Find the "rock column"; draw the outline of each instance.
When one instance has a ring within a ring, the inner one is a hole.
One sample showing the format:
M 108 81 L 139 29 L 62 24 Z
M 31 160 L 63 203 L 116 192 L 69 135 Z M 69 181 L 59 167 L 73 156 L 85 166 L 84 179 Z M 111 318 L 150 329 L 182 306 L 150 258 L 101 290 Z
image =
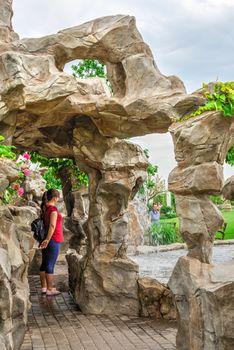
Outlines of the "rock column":
M 18 38 L 18 36 L 13 30 L 11 21 L 13 13 L 12 8 L 12 0 L 0 0 L 0 42 L 3 42 L 8 43 Z
M 208 113 L 173 126 L 170 131 L 173 137 L 176 158 L 178 165 L 169 176 L 169 189 L 175 193 L 177 209 L 180 221 L 180 231 L 188 247 L 188 257 L 180 258 L 169 281 L 169 286 L 174 294 L 178 310 L 179 320 L 177 339 L 177 348 L 181 350 L 228 349 L 233 349 L 233 336 L 226 331 L 223 326 L 223 319 L 216 313 L 219 308 L 219 315 L 224 315 L 226 308 L 232 307 L 234 300 L 233 292 L 227 297 L 228 289 L 233 288 L 232 277 L 226 276 L 220 279 L 218 268 L 212 269 L 212 249 L 216 231 L 223 225 L 223 219 L 221 214 L 213 203 L 209 200 L 208 195 L 219 195 L 223 186 L 223 164 L 226 153 L 229 149 L 231 136 L 232 118 L 225 118 L 218 112 L 208 112 Z M 233 321 L 231 316 L 227 322 L 229 329 L 233 329 Z
M 138 315 L 139 311 L 138 290 L 137 280 L 138 276 L 138 266 L 126 256 L 128 228 L 128 200 L 133 197 L 142 183 L 147 165 L 146 159 L 142 150 L 134 144 L 115 138 L 107 138 L 102 136 L 89 118 L 85 117 L 79 120 L 74 131 L 74 154 L 79 167 L 88 173 L 90 181 L 89 190 L 90 207 L 88 220 L 85 228 L 88 242 L 88 250 L 86 255 L 82 257 L 74 252 L 68 255 L 68 259 L 70 274 L 70 283 L 76 301 L 84 313 L 103 314 L 119 314 Z

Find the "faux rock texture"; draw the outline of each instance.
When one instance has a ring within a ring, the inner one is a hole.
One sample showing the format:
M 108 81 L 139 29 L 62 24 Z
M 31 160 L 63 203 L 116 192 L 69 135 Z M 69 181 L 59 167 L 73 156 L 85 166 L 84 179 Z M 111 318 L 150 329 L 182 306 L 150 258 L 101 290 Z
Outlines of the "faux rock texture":
M 225 198 L 229 200 L 234 200 L 234 176 L 232 176 L 226 180 L 224 186 L 222 190 L 222 193 L 224 197 Z
M 137 194 L 132 201 L 130 201 L 128 209 L 129 217 L 129 229 L 128 242 L 128 246 L 132 246 L 133 250 L 137 248 L 137 246 L 144 244 L 144 236 L 147 235 L 149 228 L 151 224 L 149 214 L 148 212 L 147 201 L 146 197 L 141 195 L 142 194 L 137 193 Z
M 156 319 L 160 319 L 175 320 L 177 316 L 175 303 L 173 294 L 169 288 L 164 284 L 152 278 L 145 277 L 138 279 L 139 290 L 140 310 L 140 315 L 144 317 L 151 317 Z
M 174 295 L 179 315 L 177 341 L 177 349 L 184 350 L 230 350 L 234 348 L 234 336 L 233 332 L 234 312 L 234 275 L 233 262 L 216 265 L 205 264 L 193 258 L 185 257 L 179 259 L 168 284 Z
M 212 261 L 212 249 L 216 231 L 223 226 L 224 221 L 221 214 L 213 203 L 209 200 L 208 195 L 220 195 L 223 187 L 223 164 L 227 152 L 233 144 L 233 131 L 234 123 L 233 118 L 225 118 L 218 112 L 208 112 L 198 117 L 192 118 L 185 122 L 174 124 L 170 129 L 173 138 L 175 149 L 175 154 L 178 165 L 169 175 L 169 190 L 175 193 L 177 211 L 180 222 L 180 232 L 188 247 L 188 257 L 179 260 L 172 275 L 169 286 L 175 296 L 176 305 L 178 310 L 178 321 L 177 348 L 181 350 L 201 350 L 205 349 L 220 350 L 231 350 L 234 346 L 233 331 L 229 331 L 233 326 L 233 282 L 230 282 L 230 277 L 223 268 L 224 277 L 221 282 L 215 284 L 211 274 L 219 270 L 219 266 L 213 267 L 209 265 Z M 230 200 L 232 195 L 231 179 L 224 186 L 223 192 Z
M 88 172 L 90 181 L 89 190 L 90 205 L 88 221 L 84 228 L 88 242 L 88 250 L 86 255 L 81 258 L 68 256 L 69 268 L 72 263 L 70 271 L 70 278 L 77 283 L 72 282 L 74 296 L 82 311 L 88 313 L 112 313 L 136 315 L 139 313 L 138 288 L 137 282 L 138 274 L 138 266 L 127 258 L 126 254 L 128 235 L 128 208 L 129 200 L 133 198 L 144 180 L 147 163 L 144 153 L 139 147 L 131 143 L 114 138 L 107 138 L 101 135 L 90 119 L 84 117 L 79 123 L 74 131 L 74 151 L 75 157 L 82 170 Z M 73 259 L 75 259 L 77 267 L 74 269 Z
M 16 165 L 15 162 L 9 159 L 0 159 L 0 197 L 1 199 L 3 195 L 6 188 L 13 182 L 18 179 L 19 175 L 19 170 Z
M 224 118 L 220 112 L 208 112 L 203 115 L 195 118 L 192 118 L 185 122 L 174 124 L 170 129 L 173 138 L 175 149 L 175 154 L 178 165 L 169 175 L 169 190 L 175 193 L 177 208 L 180 220 L 180 231 L 188 246 L 189 251 L 187 255 L 197 258 L 202 262 L 209 263 L 212 261 L 212 249 L 215 233 L 223 224 L 223 219 L 221 215 L 214 205 L 208 200 L 208 194 L 216 195 L 220 194 L 223 187 L 223 165 L 226 154 L 230 146 L 230 141 L 232 138 L 233 118 Z
M 33 246 L 34 241 L 30 229 L 29 223 L 36 218 L 36 210 L 32 208 L 26 207 L 21 208 L 15 207 L 8 207 L 1 206 L 0 209 L 0 331 L 1 349 L 11 350 L 14 349 L 20 349 L 23 340 L 27 322 L 27 315 L 30 304 L 29 302 L 28 267 L 34 253 Z
M 46 182 L 38 171 L 31 171 L 30 175 L 25 179 L 25 183 L 24 183 L 26 195 L 28 200 L 32 202 L 37 202 L 35 203 L 39 204 L 41 203 L 41 199 L 43 194 L 46 190 Z
M 69 285 L 75 299 L 82 308 L 83 313 L 118 315 L 124 314 L 133 315 L 139 315 L 138 287 L 137 283 L 138 275 L 138 266 L 128 258 L 112 257 L 116 249 L 115 245 L 108 245 L 101 245 L 100 249 L 96 249 L 94 256 L 91 260 L 88 256 L 81 256 L 74 249 L 67 253 L 67 258 L 69 269 Z
M 177 117 L 186 116 L 205 101 L 199 94 L 186 95 L 183 83 L 176 76 L 166 77 L 161 74 L 155 63 L 151 52 L 138 31 L 133 17 L 122 15 L 99 18 L 79 26 L 59 31 L 57 34 L 35 39 L 19 39 L 11 25 L 12 9 L 12 0 L 0 0 L 0 114 L 1 132 L 8 142 L 21 148 L 40 152 L 51 157 L 73 157 L 81 169 L 88 172 L 90 180 L 89 196 L 90 206 L 87 222 L 83 225 L 87 243 L 86 255 L 79 255 L 76 249 L 68 255 L 71 288 L 76 301 L 84 312 L 138 315 L 139 310 L 138 281 L 138 267 L 125 256 L 128 232 L 128 203 L 135 195 L 144 178 L 147 164 L 142 149 L 122 139 L 134 136 L 167 131 Z M 183 297 L 177 300 L 179 315 L 178 349 L 198 350 L 204 344 L 204 349 L 219 349 L 232 349 L 233 288 L 227 277 L 218 288 L 213 309 L 208 307 L 214 302 L 209 298 L 215 291 L 206 289 L 199 300 L 204 301 L 204 311 L 193 297 L 193 285 L 200 286 L 197 276 L 209 282 L 209 275 L 200 276 L 200 271 L 206 267 L 214 271 L 207 263 L 211 262 L 214 233 L 222 222 L 220 215 L 208 200 L 208 194 L 219 194 L 223 185 L 222 166 L 227 151 L 233 144 L 233 118 L 223 118 L 219 112 L 208 112 L 196 118 L 174 125 L 170 128 L 173 138 L 178 166 L 170 175 L 169 186 L 176 195 L 177 207 L 181 222 L 181 231 L 189 249 L 189 259 L 195 261 L 194 273 L 186 280 L 181 268 L 180 290 L 171 282 L 173 292 Z M 95 58 L 106 64 L 112 92 L 103 78 L 78 79 L 63 72 L 64 65 L 74 59 Z M 5 315 L 1 335 L 9 348 L 12 344 L 12 335 L 23 337 L 21 332 L 14 333 L 14 327 L 6 321 L 11 313 L 11 302 L 9 307 L 2 303 L 0 310 Z M 5 264 L 3 271 L 4 277 L 3 295 L 11 295 L 9 283 L 9 265 Z M 183 312 L 188 316 L 188 299 L 192 318 L 183 323 Z M 13 255 L 13 265 L 21 264 L 20 253 Z M 0 185 L 3 191 L 9 180 L 5 176 Z M 184 346 L 182 342 L 182 329 L 186 329 Z M 219 315 L 216 310 L 221 310 L 223 325 L 219 321 Z M 74 230 L 79 225 L 71 221 Z M 22 307 L 21 316 L 28 307 Z M 8 229 L 8 236 L 11 241 L 11 233 Z M 220 324 L 220 333 L 216 328 Z M 22 275 L 17 275 L 19 282 Z

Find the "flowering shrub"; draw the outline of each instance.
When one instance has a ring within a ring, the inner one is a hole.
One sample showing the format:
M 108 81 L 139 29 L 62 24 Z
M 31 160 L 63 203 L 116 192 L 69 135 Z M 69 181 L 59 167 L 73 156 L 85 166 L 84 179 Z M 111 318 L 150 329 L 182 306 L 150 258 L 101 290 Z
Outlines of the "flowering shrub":
M 23 169 L 23 174 L 26 176 L 24 177 L 28 177 L 30 175 L 30 171 L 27 167 L 26 169 Z
M 31 157 L 29 153 L 27 152 L 26 151 L 23 155 L 23 158 L 27 160 L 30 160 Z
M 1 144 L 0 147 L 0 158 L 5 158 L 13 160 L 15 160 L 17 165 L 19 169 L 18 174 L 18 179 L 9 185 L 5 190 L 1 201 L 3 205 L 4 204 L 7 204 L 12 203 L 20 197 L 23 197 L 25 192 L 23 185 L 25 178 L 29 176 L 31 172 L 29 168 L 31 164 L 30 160 L 30 156 L 26 151 L 21 158 L 20 156 L 17 160 L 16 159 L 16 153 L 12 151 L 16 148 L 15 147 Z M 0 142 L 2 142 L 6 139 L 2 136 L 0 136 Z

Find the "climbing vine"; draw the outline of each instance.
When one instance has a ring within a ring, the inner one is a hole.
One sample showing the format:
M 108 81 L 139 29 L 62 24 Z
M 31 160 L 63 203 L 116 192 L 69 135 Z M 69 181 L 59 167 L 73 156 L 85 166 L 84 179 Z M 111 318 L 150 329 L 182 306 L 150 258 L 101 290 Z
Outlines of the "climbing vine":
M 82 185 L 88 186 L 88 175 L 80 170 L 76 165 L 72 159 L 64 158 L 63 159 L 57 158 L 50 158 L 43 156 L 36 152 L 30 152 L 31 161 L 34 163 L 39 163 L 40 166 L 48 168 L 48 169 L 43 176 L 47 183 L 47 189 L 54 188 L 61 189 L 62 187 L 61 181 L 59 175 L 60 171 L 65 168 L 69 168 L 72 178 L 75 179 L 75 184 L 73 185 L 73 189 L 77 189 Z
M 234 115 L 234 82 L 217 82 L 213 84 L 203 84 L 202 94 L 206 99 L 206 103 L 202 106 L 201 106 L 194 112 L 186 116 L 181 121 L 186 120 L 199 115 L 207 111 L 221 111 L 224 117 L 230 117 Z
M 206 103 L 202 106 L 201 106 L 194 112 L 181 119 L 182 121 L 187 120 L 193 117 L 200 115 L 204 112 L 209 111 L 220 111 L 224 117 L 230 117 L 234 116 L 234 82 L 217 82 L 214 84 L 203 84 L 202 94 L 206 99 Z M 234 164 L 234 146 L 227 153 L 225 161 L 229 164 L 233 166 Z

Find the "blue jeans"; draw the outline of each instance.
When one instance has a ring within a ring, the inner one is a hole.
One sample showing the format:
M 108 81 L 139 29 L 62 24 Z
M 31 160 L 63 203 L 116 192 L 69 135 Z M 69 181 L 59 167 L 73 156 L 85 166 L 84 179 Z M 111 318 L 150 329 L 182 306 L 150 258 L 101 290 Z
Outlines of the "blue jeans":
M 40 271 L 44 271 L 48 274 L 53 274 L 54 272 L 54 267 L 57 260 L 60 249 L 60 245 L 62 244 L 55 241 L 51 240 L 50 241 L 47 247 L 48 248 L 42 249 L 42 263 L 40 269 Z

